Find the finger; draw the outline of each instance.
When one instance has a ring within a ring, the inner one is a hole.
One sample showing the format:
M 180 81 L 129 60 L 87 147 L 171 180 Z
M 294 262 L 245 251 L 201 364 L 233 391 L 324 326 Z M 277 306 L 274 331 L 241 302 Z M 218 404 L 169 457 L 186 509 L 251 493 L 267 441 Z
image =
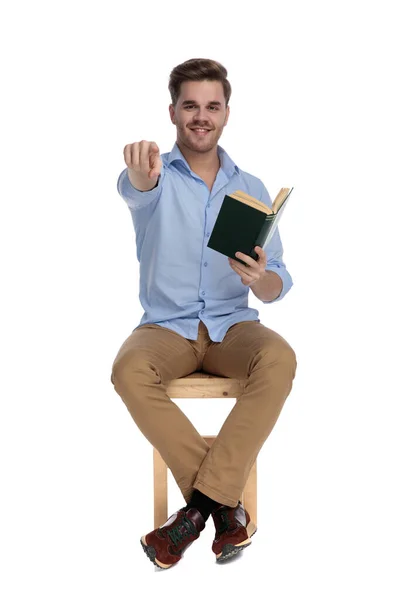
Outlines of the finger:
M 162 164 L 162 160 L 160 157 L 158 148 L 156 144 L 154 144 L 157 149 L 154 153 L 150 153 L 150 171 L 149 175 L 151 178 L 155 178 L 159 176 L 161 172 Z
M 255 249 L 258 255 L 262 257 L 262 258 L 266 257 L 266 253 L 265 253 L 264 249 L 258 246 L 256 246 Z
M 143 174 L 148 174 L 150 168 L 149 159 L 149 151 L 150 145 L 151 143 L 143 139 L 140 143 L 139 155 L 140 169 Z
M 236 261 L 233 261 L 232 266 L 234 266 L 236 271 L 240 273 L 241 274 L 247 274 L 246 268 L 248 268 L 248 266 L 247 265 L 243 265 L 240 263 Z
M 245 262 L 247 267 L 257 265 L 257 261 L 241 252 L 236 252 L 235 255 L 237 258 Z
M 158 145 L 154 142 L 150 142 L 149 152 L 152 154 L 160 154 L 160 151 Z
M 125 162 L 128 167 L 129 168 L 133 168 L 133 147 L 132 149 L 133 144 L 127 144 L 124 148 L 124 158 Z
M 132 167 L 135 171 L 139 171 L 140 167 L 140 160 L 139 162 L 140 156 L 139 143 L 133 143 L 132 146 L 131 150 L 132 158 Z

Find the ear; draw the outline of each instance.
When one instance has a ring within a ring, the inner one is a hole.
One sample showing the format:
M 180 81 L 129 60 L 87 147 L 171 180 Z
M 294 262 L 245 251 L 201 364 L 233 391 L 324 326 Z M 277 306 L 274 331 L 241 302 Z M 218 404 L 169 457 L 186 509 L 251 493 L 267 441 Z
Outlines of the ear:
M 175 123 L 175 112 L 174 108 L 172 104 L 170 104 L 169 107 L 169 111 L 171 120 L 174 125 Z
M 225 119 L 224 126 L 227 124 L 230 113 L 230 106 L 228 105 L 226 109 L 226 115 Z

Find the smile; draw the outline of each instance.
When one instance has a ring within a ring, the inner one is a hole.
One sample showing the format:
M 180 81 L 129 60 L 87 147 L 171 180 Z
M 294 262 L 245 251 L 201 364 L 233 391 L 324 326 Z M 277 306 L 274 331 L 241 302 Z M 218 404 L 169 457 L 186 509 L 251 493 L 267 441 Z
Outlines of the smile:
M 201 136 L 205 136 L 209 131 L 205 129 L 199 128 L 195 128 L 197 129 L 191 129 L 195 134 Z

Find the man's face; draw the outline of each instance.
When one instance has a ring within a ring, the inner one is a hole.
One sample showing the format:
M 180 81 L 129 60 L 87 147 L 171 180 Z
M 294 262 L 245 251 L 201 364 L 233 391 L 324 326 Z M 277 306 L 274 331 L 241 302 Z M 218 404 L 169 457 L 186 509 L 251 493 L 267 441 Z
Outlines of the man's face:
M 180 95 L 175 110 L 172 103 L 169 107 L 171 120 L 177 127 L 177 141 L 192 151 L 202 153 L 207 152 L 216 146 L 229 117 L 229 107 L 225 108 L 225 100 L 222 83 L 218 81 L 188 81 L 181 84 Z M 205 133 L 194 131 L 196 127 L 208 129 Z

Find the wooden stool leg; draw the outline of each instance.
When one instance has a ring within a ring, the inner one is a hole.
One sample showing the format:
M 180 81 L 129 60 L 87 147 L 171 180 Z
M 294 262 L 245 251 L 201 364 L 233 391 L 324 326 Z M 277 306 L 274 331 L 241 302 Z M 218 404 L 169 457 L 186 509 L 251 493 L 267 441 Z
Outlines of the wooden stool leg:
M 157 449 L 153 447 L 153 466 L 154 488 L 154 529 L 163 525 L 168 520 L 168 500 L 167 477 L 167 466 Z
M 242 494 L 241 501 L 243 505 L 246 509 L 255 525 L 257 524 L 257 462 L 255 461 L 252 466 L 245 486 Z

